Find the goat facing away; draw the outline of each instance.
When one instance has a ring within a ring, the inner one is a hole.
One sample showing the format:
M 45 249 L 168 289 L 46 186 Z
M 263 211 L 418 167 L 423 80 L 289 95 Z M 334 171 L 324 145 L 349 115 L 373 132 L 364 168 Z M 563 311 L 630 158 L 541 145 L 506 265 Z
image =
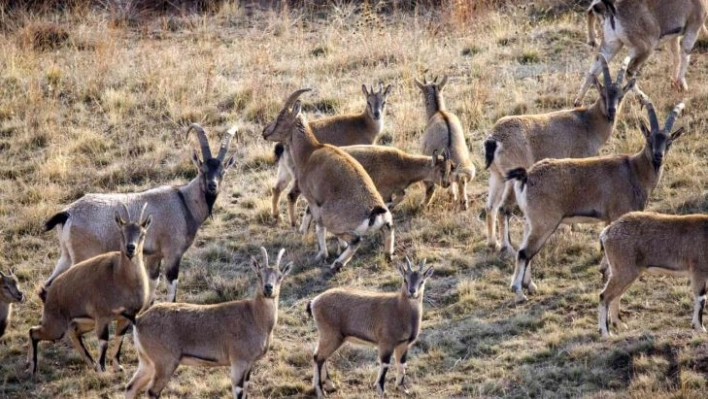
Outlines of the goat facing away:
M 119 232 L 109 228 L 113 214 L 125 204 L 131 212 L 138 212 L 144 203 L 148 204 L 146 211 L 161 222 L 151 230 L 145 239 L 145 261 L 151 281 L 152 301 L 160 273 L 160 263 L 164 260 L 167 281 L 170 287 L 168 301 L 175 301 L 181 258 L 194 241 L 198 229 L 211 214 L 213 206 L 220 191 L 225 173 L 234 163 L 234 157 L 224 161 L 231 139 L 236 131 L 232 128 L 223 138 L 218 156 L 212 157 L 206 133 L 198 124 L 192 124 L 186 134 L 194 129 L 199 139 L 203 161 L 195 150 L 192 159 L 198 171 L 197 176 L 184 186 L 164 186 L 137 193 L 86 194 L 47 221 L 45 227 L 47 232 L 57 225 L 61 226 L 58 232 L 61 255 L 52 274 L 46 282 L 39 296 L 44 297 L 53 280 L 72 265 L 106 252 L 119 250 Z
M 417 270 L 413 270 L 410 260 L 406 257 L 406 266 L 398 264 L 398 270 L 404 280 L 399 293 L 376 293 L 345 288 L 336 288 L 328 290 L 312 299 L 308 304 L 306 310 L 315 322 L 319 335 L 319 340 L 313 356 L 313 384 L 318 397 L 324 397 L 327 391 L 335 389 L 324 362 L 341 346 L 346 342 L 369 344 L 377 346 L 380 365 L 376 386 L 380 396 L 384 396 L 384 384 L 392 356 L 397 364 L 398 372 L 396 388 L 406 392 L 405 375 L 408 351 L 418 338 L 422 321 L 424 285 L 426 281 L 433 273 L 432 266 L 424 270 L 425 259 Z
M 319 142 L 336 146 L 367 145 L 374 144 L 384 125 L 384 112 L 387 98 L 393 86 L 389 85 L 384 89 L 383 83 L 379 82 L 377 92 L 372 86 L 368 89 L 362 84 L 362 91 L 366 99 L 366 109 L 360 114 L 353 114 L 337 115 L 309 121 L 312 131 Z M 295 164 L 287 146 L 279 142 L 275 147 L 275 154 L 278 165 L 278 169 L 276 182 L 272 189 L 272 215 L 275 220 L 279 220 L 280 214 L 278 206 L 281 193 L 295 177 Z M 291 227 L 296 225 L 295 206 L 300 193 L 296 181 L 288 195 L 288 211 Z
M 629 48 L 631 59 L 628 68 L 629 77 L 635 76 L 645 62 L 662 43 L 669 41 L 674 63 L 672 81 L 672 86 L 680 90 L 688 90 L 685 76 L 690 58 L 690 53 L 696 42 L 708 15 L 708 2 L 704 0 L 675 0 L 671 1 L 657 0 L 594 0 L 588 10 L 588 40 L 591 45 L 595 43 L 594 34 L 594 20 L 596 14 L 602 17 L 603 35 L 598 57 L 586 75 L 574 101 L 576 106 L 580 104 L 592 82 L 592 78 L 600 71 L 601 66 L 600 55 L 610 62 L 624 45 Z
M 48 289 L 40 325 L 33 327 L 29 330 L 30 341 L 27 362 L 33 375 L 37 377 L 37 346 L 40 341 L 55 341 L 60 339 L 68 332 L 74 346 L 89 366 L 94 367 L 93 359 L 83 343 L 82 334 L 95 329 L 100 343 L 100 355 L 95 365 L 96 371 L 104 371 L 109 335 L 109 325 L 114 319 L 118 321 L 112 347 L 111 356 L 115 371 L 120 370 L 119 357 L 122 338 L 130 324 L 130 320 L 140 311 L 149 305 L 148 299 L 150 294 L 149 283 L 143 260 L 143 254 L 145 238 L 152 221 L 152 216 L 142 217 L 147 205 L 145 204 L 138 220 L 133 223 L 130 219 L 130 213 L 126 206 L 127 222 L 116 211 L 115 222 L 118 226 L 120 251 L 109 252 L 79 263 L 60 275 Z
M 536 255 L 560 223 L 610 223 L 626 213 L 644 209 L 652 192 L 660 180 L 664 158 L 673 142 L 681 136 L 683 128 L 671 133 L 674 122 L 684 106 L 683 102 L 677 105 L 667 119 L 664 128 L 660 128 L 652 102 L 646 97 L 642 100 L 648 111 L 651 129 L 647 129 L 643 122 L 639 125 L 645 138 L 645 147 L 636 154 L 617 155 L 575 159 L 545 159 L 535 164 L 527 171 L 523 168 L 512 169 L 508 174 L 508 178 L 517 180 L 514 187 L 517 201 L 524 214 L 525 219 L 524 238 L 518 252 L 515 270 L 510 287 L 515 292 L 517 301 L 526 300 L 521 288 L 527 288 L 530 294 L 536 292 L 536 286 L 531 279 L 530 266 L 531 259 Z
M 245 398 L 252 369 L 255 363 L 265 355 L 269 347 L 278 317 L 278 306 L 280 287 L 284 277 L 291 271 L 292 261 L 281 270 L 280 265 L 285 250 L 281 248 L 274 266 L 270 266 L 266 249 L 260 247 L 265 261 L 262 265 L 253 257 L 251 265 L 259 280 L 253 298 L 212 305 L 201 305 L 181 303 L 158 303 L 137 317 L 135 324 L 134 339 L 139 361 L 138 369 L 126 387 L 125 399 L 132 399 L 142 390 L 146 388 L 151 398 L 158 398 L 179 365 L 206 367 L 230 366 L 233 397 L 237 399 Z
M 484 143 L 486 167 L 490 172 L 488 200 L 486 206 L 487 240 L 489 248 L 498 249 L 496 230 L 498 221 L 502 239 L 501 252 L 506 253 L 513 251 L 509 229 L 509 222 L 513 198 L 513 183 L 505 180 L 506 171 L 519 167 L 530 168 L 534 163 L 546 158 L 584 158 L 598 155 L 600 149 L 607 141 L 611 135 L 616 122 L 616 117 L 621 108 L 625 94 L 635 86 L 635 78 L 624 84 L 624 79 L 629 59 L 627 58 L 617 74 L 617 80 L 613 82 L 607 62 L 600 56 L 603 73 L 603 83 L 593 76 L 599 96 L 592 106 L 535 115 L 506 116 L 496 122 Z M 500 210 L 504 219 L 497 220 Z
M 609 278 L 600 295 L 599 310 L 599 331 L 604 336 L 609 336 L 609 323 L 616 327 L 620 324 L 619 311 L 620 298 L 632 283 L 645 272 L 686 276 L 690 278 L 694 301 L 692 327 L 699 332 L 705 332 L 703 325 L 703 311 L 706 300 L 706 281 L 708 277 L 708 216 L 699 214 L 689 215 L 667 215 L 650 212 L 632 212 L 623 216 L 604 229 L 600 235 L 600 241 L 609 269 Z
M 24 299 L 24 294 L 18 287 L 18 283 L 13 271 L 11 270 L 9 274 L 5 274 L 0 270 L 0 339 L 3 335 L 10 322 L 12 311 L 12 304 L 22 302 Z
M 435 150 L 433 156 L 413 155 L 393 147 L 373 145 L 357 145 L 355 146 L 339 147 L 359 162 L 372 179 L 378 191 L 387 203 L 389 210 L 398 205 L 404 199 L 408 186 L 421 181 L 440 185 L 444 188 L 450 187 L 451 173 L 455 165 L 450 160 L 450 155 L 447 149 L 443 151 L 440 157 Z M 305 212 L 300 229 L 300 233 L 305 234 L 308 230 L 311 223 L 312 215 L 308 207 Z
M 423 83 L 415 78 L 415 83 L 422 92 L 428 121 L 422 139 L 422 153 L 431 156 L 435 151 L 448 150 L 452 161 L 455 165 L 452 175 L 451 189 L 454 202 L 458 204 L 460 209 L 466 210 L 468 206 L 467 184 L 473 180 L 477 171 L 471 160 L 468 148 L 466 143 L 462 126 L 457 116 L 446 110 L 442 93 L 448 79 L 445 75 L 438 84 L 436 76 L 430 84 L 424 77 Z M 435 192 L 435 185 L 426 181 L 426 193 L 424 205 L 429 204 Z
M 330 267 L 335 272 L 348 263 L 360 245 L 361 238 L 383 228 L 385 236 L 385 251 L 387 258 L 392 259 L 394 244 L 394 233 L 392 217 L 371 178 L 357 161 L 340 148 L 318 142 L 301 110 L 301 104 L 296 98 L 310 89 L 296 90 L 287 100 L 284 107 L 273 122 L 264 129 L 263 134 L 264 139 L 287 144 L 293 157 L 295 168 L 297 185 L 308 202 L 311 214 L 316 226 L 319 250 L 316 259 L 325 261 L 328 256 L 326 241 L 327 229 L 340 240 L 348 243 L 346 248 Z

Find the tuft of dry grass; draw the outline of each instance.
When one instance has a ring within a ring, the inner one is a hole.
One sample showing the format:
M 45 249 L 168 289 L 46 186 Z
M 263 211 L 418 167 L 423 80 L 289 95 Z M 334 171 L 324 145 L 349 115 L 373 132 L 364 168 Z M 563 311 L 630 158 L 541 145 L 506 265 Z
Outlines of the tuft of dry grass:
M 17 266 L 21 285 L 30 294 L 49 275 L 59 255 L 55 233 L 42 233 L 43 222 L 64 205 L 89 192 L 130 192 L 167 184 L 182 184 L 197 175 L 189 158 L 197 140 L 184 134 L 187 123 L 200 122 L 214 143 L 234 123 L 240 128 L 232 147 L 238 161 L 226 177 L 214 214 L 199 232 L 194 246 L 185 254 L 180 279 L 181 301 L 210 304 L 249 295 L 254 280 L 246 262 L 260 247 L 283 248 L 296 267 L 282 288 L 280 314 L 270 352 L 257 365 L 249 388 L 253 397 L 311 397 L 311 353 L 317 334 L 303 313 L 307 300 L 330 287 L 349 286 L 389 292 L 399 288 L 399 276 L 379 252 L 381 237 L 367 239 L 353 261 L 335 277 L 314 261 L 315 236 L 301 236 L 269 215 L 270 187 L 275 178 L 272 145 L 259 138 L 264 125 L 276 115 L 286 95 L 301 86 L 317 89 L 303 98 L 308 115 L 360 112 L 365 106 L 360 87 L 382 81 L 395 87 L 388 101 L 383 142 L 417 153 L 425 123 L 423 100 L 412 79 L 425 74 L 451 76 L 445 90 L 446 106 L 460 117 L 479 176 L 471 185 L 473 201 L 468 212 L 453 213 L 450 194 L 440 190 L 428 209 L 421 208 L 423 189 L 414 186 L 395 212 L 396 255 L 427 259 L 437 270 L 426 291 L 423 329 L 408 361 L 412 397 L 703 397 L 708 375 L 708 337 L 690 330 L 691 296 L 683 278 L 649 276 L 633 285 L 621 301 L 626 328 L 607 341 L 595 332 L 600 287 L 598 234 L 602 226 L 584 225 L 576 232 L 558 232 L 533 262 L 540 292 L 526 304 L 514 305 L 508 286 L 514 263 L 486 251 L 483 212 L 488 174 L 482 170 L 482 141 L 496 119 L 507 114 L 547 112 L 568 107 L 594 52 L 584 44 L 584 16 L 575 2 L 544 1 L 529 5 L 509 1 L 441 1 L 434 7 L 403 1 L 358 3 L 342 1 L 324 8 L 318 3 L 279 2 L 275 7 L 258 8 L 230 3 L 209 13 L 142 14 L 131 23 L 116 23 L 110 10 L 85 8 L 34 15 L 19 13 L 0 30 L 0 237 L 0 267 Z M 708 208 L 707 178 L 708 142 L 701 134 L 708 129 L 708 59 L 698 50 L 687 73 L 691 91 L 679 94 L 670 88 L 668 49 L 657 51 L 642 72 L 642 87 L 663 115 L 682 98 L 687 100 L 685 113 L 677 123 L 688 131 L 671 149 L 661 183 L 650 199 L 649 209 L 673 213 L 705 212 Z M 38 324 L 43 306 L 33 294 L 15 309 L 14 319 L 0 346 L 0 397 L 119 397 L 137 362 L 132 342 L 125 343 L 126 374 L 99 374 L 87 369 L 67 340 L 40 344 L 40 383 L 33 383 L 23 369 L 28 327 Z M 330 369 L 340 388 L 333 396 L 343 398 L 368 397 L 377 372 L 375 349 L 346 345 L 334 358 Z M 168 398 L 227 396 L 229 391 L 228 371 L 181 367 L 163 394 Z M 637 102 L 629 98 L 603 154 L 637 152 L 643 144 L 637 121 L 646 115 Z M 513 241 L 521 239 L 521 216 L 512 217 Z M 98 347 L 95 337 L 88 337 L 92 352 Z

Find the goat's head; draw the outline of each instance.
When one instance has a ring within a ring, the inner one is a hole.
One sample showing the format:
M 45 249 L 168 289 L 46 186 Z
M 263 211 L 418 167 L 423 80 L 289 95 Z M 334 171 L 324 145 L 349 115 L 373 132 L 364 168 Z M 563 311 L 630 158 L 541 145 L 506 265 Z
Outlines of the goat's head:
M 642 103 L 647 109 L 651 128 L 647 128 L 644 122 L 640 122 L 640 128 L 646 140 L 645 150 L 645 154 L 652 162 L 654 167 L 658 169 L 662 166 L 663 160 L 672 143 L 682 135 L 684 131 L 683 127 L 671 132 L 674 122 L 685 106 L 681 103 L 677 104 L 667 118 L 663 130 L 659 125 L 658 119 L 651 101 L 647 96 L 642 96 Z
M 449 187 L 452 179 L 452 173 L 454 169 L 454 164 L 450 158 L 450 152 L 448 148 L 445 148 L 440 156 L 437 150 L 434 150 L 432 157 L 432 166 L 434 170 L 434 182 L 445 188 Z
M 121 250 L 130 260 L 137 254 L 142 253 L 146 234 L 149 227 L 150 227 L 152 219 L 151 215 L 144 216 L 145 209 L 146 209 L 149 203 L 145 203 L 142 208 L 139 218 L 135 222 L 131 221 L 129 210 L 125 204 L 122 204 L 127 216 L 127 221 L 123 219 L 118 211 L 115 212 L 115 219 L 121 231 Z
M 11 303 L 16 302 L 20 302 L 24 300 L 24 296 L 21 290 L 19 289 L 18 284 L 13 271 L 11 270 L 9 274 L 5 274 L 0 270 L 0 302 Z
M 290 273 L 293 263 L 289 261 L 281 271 L 280 266 L 285 249 L 283 248 L 279 251 L 276 262 L 274 266 L 270 266 L 266 249 L 263 247 L 260 247 L 265 262 L 261 265 L 256 258 L 252 256 L 251 266 L 257 275 L 259 284 L 257 289 L 259 294 L 266 298 L 278 298 L 281 283 L 284 277 Z
M 437 110 L 443 107 L 442 95 L 442 91 L 447 82 L 448 78 L 445 74 L 439 83 L 438 80 L 438 76 L 435 77 L 432 82 L 428 82 L 424 76 L 422 83 L 419 79 L 415 79 L 416 84 L 423 94 L 425 106 L 426 110 Z
M 636 78 L 632 78 L 623 87 L 623 83 L 630 60 L 629 56 L 625 58 L 617 75 L 617 80 L 613 82 L 610 73 L 608 63 L 603 55 L 598 55 L 602 65 L 603 77 L 603 83 L 601 83 L 597 77 L 594 77 L 594 83 L 598 91 L 602 105 L 602 112 L 610 121 L 614 121 L 618 110 L 626 93 L 633 89 L 636 83 Z
M 223 161 L 227 153 L 230 142 L 236 132 L 235 127 L 228 130 L 222 139 L 220 149 L 217 157 L 212 157 L 208 140 L 205 131 L 200 125 L 193 123 L 187 131 L 187 135 L 192 129 L 196 132 L 201 148 L 202 157 L 201 160 L 196 149 L 193 154 L 192 160 L 198 170 L 199 177 L 201 178 L 202 189 L 206 196 L 209 212 L 211 214 L 213 205 L 220 190 L 222 179 L 226 172 L 236 162 L 233 155 L 226 161 Z
M 367 105 L 366 109 L 369 116 L 372 120 L 377 121 L 382 119 L 386 103 L 386 99 L 392 88 L 390 84 L 384 89 L 382 81 L 378 83 L 378 91 L 374 90 L 373 86 L 367 90 L 366 85 L 362 85 L 362 91 L 366 97 Z
M 406 256 L 406 265 L 400 264 L 398 266 L 398 270 L 403 278 L 402 290 L 403 294 L 409 298 L 416 299 L 422 297 L 424 290 L 424 285 L 427 279 L 433 275 L 433 268 L 432 266 L 423 271 L 426 261 L 424 259 L 420 264 L 417 270 L 413 269 L 410 259 Z
M 291 94 L 285 102 L 284 106 L 274 121 L 267 125 L 263 131 L 262 135 L 265 140 L 284 143 L 290 139 L 301 112 L 301 104 L 298 99 L 301 94 L 312 90 L 310 89 L 300 89 Z

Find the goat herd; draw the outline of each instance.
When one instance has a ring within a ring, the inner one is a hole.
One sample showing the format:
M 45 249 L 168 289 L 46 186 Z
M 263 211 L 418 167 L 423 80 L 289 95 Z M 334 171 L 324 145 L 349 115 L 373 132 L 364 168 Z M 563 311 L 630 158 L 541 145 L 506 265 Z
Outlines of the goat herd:
M 486 218 L 488 242 L 490 247 L 510 252 L 509 215 L 514 200 L 525 215 L 524 237 L 518 251 L 511 286 L 518 302 L 537 289 L 530 272 L 531 260 L 561 223 L 607 223 L 599 238 L 604 252 L 601 268 L 608 282 L 600 295 L 599 330 L 604 337 L 618 321 L 619 299 L 628 286 L 645 270 L 661 270 L 690 276 L 695 302 L 692 327 L 703 332 L 702 318 L 708 274 L 705 234 L 708 217 L 701 215 L 676 216 L 642 212 L 661 175 L 665 155 L 684 130 L 671 130 L 684 105 L 678 103 L 661 126 L 651 101 L 637 86 L 637 72 L 650 53 L 663 41 L 671 41 L 676 63 L 674 82 L 678 89 L 687 89 L 685 76 L 689 53 L 706 18 L 706 1 L 594 1 L 588 12 L 588 37 L 594 42 L 593 19 L 600 17 L 605 31 L 600 51 L 577 96 L 576 108 L 540 115 L 509 116 L 498 120 L 483 145 L 490 176 Z M 126 398 L 133 398 L 143 389 L 157 398 L 178 366 L 230 366 L 234 398 L 245 397 L 253 364 L 266 353 L 277 320 L 280 285 L 293 263 L 283 264 L 284 248 L 271 263 L 266 249 L 261 247 L 262 261 L 252 258 L 251 266 L 259 279 L 254 298 L 213 305 L 175 303 L 180 261 L 204 221 L 211 214 L 225 174 L 235 160 L 226 156 L 235 129 L 224 135 L 217 157 L 213 157 L 204 129 L 193 123 L 202 151 L 191 158 L 199 172 L 191 182 L 179 187 L 165 186 L 138 193 L 85 195 L 46 221 L 46 231 L 57 226 L 61 257 L 39 295 L 45 303 L 41 324 L 30 329 L 27 363 L 33 375 L 37 375 L 37 342 L 58 340 L 66 334 L 89 366 L 104 372 L 107 354 L 118 371 L 122 338 L 132 324 L 139 366 L 126 388 Z M 382 230 L 387 258 L 394 254 L 394 224 L 390 210 L 400 203 L 408 186 L 421 181 L 426 187 L 424 204 L 431 202 L 436 186 L 450 187 L 459 209 L 468 209 L 467 184 L 476 176 L 459 119 L 445 109 L 442 92 L 448 78 L 415 81 L 423 95 L 428 123 L 422 138 L 422 155 L 411 155 L 395 148 L 373 145 L 382 129 L 385 104 L 391 87 L 362 87 L 368 106 L 360 115 L 344 115 L 309 121 L 302 113 L 299 97 L 309 89 L 294 91 L 274 121 L 263 130 L 263 138 L 277 143 L 278 172 L 272 200 L 272 215 L 278 220 L 280 193 L 294 180 L 288 199 L 289 222 L 295 227 L 295 202 L 301 193 L 309 203 L 299 229 L 304 235 L 314 221 L 320 261 L 328 258 L 326 231 L 338 237 L 339 254 L 330 267 L 334 273 L 351 261 L 363 237 Z M 376 387 L 381 396 L 392 356 L 398 369 L 396 387 L 405 391 L 406 353 L 417 338 L 421 325 L 424 284 L 434 271 L 422 261 L 417 268 L 408 259 L 397 267 L 403 279 L 400 293 L 372 293 L 337 287 L 315 297 L 306 306 L 320 333 L 313 359 L 313 384 L 318 397 L 334 389 L 324 362 L 346 341 L 370 343 L 378 347 L 380 366 Z M 640 126 L 647 143 L 634 155 L 598 156 L 599 150 L 610 136 L 624 98 L 632 90 L 647 109 L 650 126 Z M 14 276 L 1 274 L 0 336 L 9 321 L 10 303 L 23 300 Z M 168 302 L 152 304 L 163 260 L 169 291 Z M 607 64 L 624 44 L 632 50 L 613 81 Z M 81 337 L 94 329 L 100 341 L 100 355 L 95 363 Z M 591 82 L 597 89 L 599 97 L 591 107 L 578 107 Z M 115 321 L 115 335 L 109 346 L 109 325 Z M 501 231 L 502 245 L 497 242 L 497 224 Z

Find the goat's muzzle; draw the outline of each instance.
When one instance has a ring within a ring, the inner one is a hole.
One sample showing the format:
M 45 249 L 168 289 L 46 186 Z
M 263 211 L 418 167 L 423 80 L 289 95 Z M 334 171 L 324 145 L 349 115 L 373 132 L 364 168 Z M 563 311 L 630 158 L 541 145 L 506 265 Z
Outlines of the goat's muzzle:
M 269 284 L 266 284 L 263 289 L 264 295 L 265 297 L 269 298 L 273 296 L 273 285 Z
M 136 245 L 134 244 L 127 244 L 126 247 L 126 254 L 129 259 L 131 259 L 135 256 L 136 250 Z
M 218 194 L 218 183 L 213 181 L 211 181 L 207 183 L 207 191 L 211 194 L 213 195 Z

